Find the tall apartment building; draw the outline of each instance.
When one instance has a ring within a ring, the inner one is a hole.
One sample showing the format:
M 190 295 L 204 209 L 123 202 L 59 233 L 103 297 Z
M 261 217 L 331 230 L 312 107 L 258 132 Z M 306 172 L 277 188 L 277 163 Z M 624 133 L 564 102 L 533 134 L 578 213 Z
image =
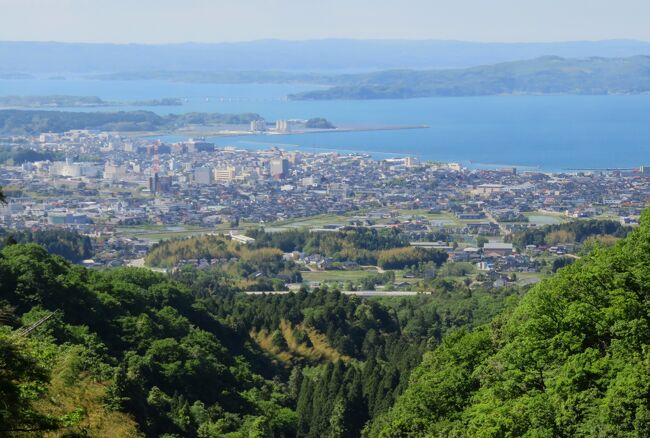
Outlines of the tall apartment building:
M 229 182 L 233 181 L 236 177 L 236 170 L 233 166 L 229 166 L 224 168 L 216 168 L 214 171 L 214 177 L 215 181 L 220 182 Z
M 285 158 L 280 158 L 276 159 L 272 159 L 270 162 L 270 173 L 273 178 L 282 179 L 287 177 L 289 173 L 289 161 Z
M 250 124 L 250 131 L 255 132 L 263 132 L 267 131 L 266 121 L 262 120 L 252 120 Z
M 207 185 L 211 184 L 213 181 L 213 172 L 211 168 L 207 167 L 199 167 L 194 170 L 194 181 L 196 184 Z
M 276 123 L 275 130 L 278 132 L 288 132 L 289 130 L 289 126 L 287 120 L 277 120 Z

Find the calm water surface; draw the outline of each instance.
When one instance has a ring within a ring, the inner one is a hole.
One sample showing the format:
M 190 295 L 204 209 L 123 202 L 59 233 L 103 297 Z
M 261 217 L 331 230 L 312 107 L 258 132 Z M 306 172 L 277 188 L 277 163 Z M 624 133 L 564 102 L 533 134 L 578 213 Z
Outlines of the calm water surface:
M 121 106 L 120 110 L 147 109 L 162 114 L 194 111 L 238 113 L 255 112 L 270 120 L 290 118 L 324 117 L 341 126 L 362 125 L 427 124 L 429 129 L 220 138 L 214 139 L 218 144 L 254 148 L 264 148 L 271 144 L 283 145 L 287 148 L 368 152 L 378 157 L 389 155 L 411 155 L 433 160 L 527 166 L 548 170 L 575 168 L 635 167 L 650 164 L 650 96 L 506 96 L 359 101 L 287 101 L 286 94 L 312 89 L 311 85 L 244 85 L 188 84 L 159 81 L 97 81 L 70 79 L 64 81 L 50 80 L 0 80 L 0 95 L 37 95 L 58 94 L 100 97 L 109 101 L 127 101 L 168 97 L 187 98 L 184 106 L 142 108 Z

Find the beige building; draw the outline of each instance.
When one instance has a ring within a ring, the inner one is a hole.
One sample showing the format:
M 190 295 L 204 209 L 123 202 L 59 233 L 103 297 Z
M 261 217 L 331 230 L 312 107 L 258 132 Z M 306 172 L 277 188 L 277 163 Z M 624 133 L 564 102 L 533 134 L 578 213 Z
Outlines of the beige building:
M 236 170 L 233 166 L 229 166 L 224 168 L 216 168 L 214 171 L 214 180 L 218 182 L 230 182 L 236 179 Z
M 481 184 L 476 187 L 472 192 L 477 195 L 482 196 L 488 196 L 493 193 L 497 193 L 503 191 L 504 188 L 503 185 L 497 184 Z

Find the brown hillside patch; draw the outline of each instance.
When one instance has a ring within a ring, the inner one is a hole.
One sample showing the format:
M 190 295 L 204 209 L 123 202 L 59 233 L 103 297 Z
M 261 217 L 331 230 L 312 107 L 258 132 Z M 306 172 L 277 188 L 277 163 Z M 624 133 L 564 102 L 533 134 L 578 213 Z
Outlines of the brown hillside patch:
M 334 362 L 340 360 L 347 362 L 351 360 L 350 356 L 343 355 L 330 345 L 325 335 L 304 324 L 300 324 L 294 327 L 287 320 L 281 320 L 279 328 L 288 345 L 288 350 L 284 351 L 272 344 L 272 333 L 265 330 L 258 331 L 252 330 L 249 335 L 257 342 L 260 347 L 274 356 L 283 362 L 290 363 L 298 359 L 302 359 L 312 362 L 318 362 L 329 361 Z M 313 346 L 308 346 L 297 342 L 295 334 L 296 330 L 301 330 L 305 332 Z
M 142 437 L 137 428 L 137 423 L 125 413 L 112 411 L 105 408 L 102 401 L 106 391 L 106 385 L 94 381 L 88 376 L 80 376 L 71 384 L 67 384 L 58 372 L 53 373 L 48 393 L 45 398 L 35 404 L 39 411 L 50 415 L 59 416 L 68 414 L 80 408 L 86 413 L 80 423 L 75 426 L 52 432 L 39 432 L 38 436 L 51 438 L 63 436 L 72 433 L 94 437 L 117 437 L 121 438 Z

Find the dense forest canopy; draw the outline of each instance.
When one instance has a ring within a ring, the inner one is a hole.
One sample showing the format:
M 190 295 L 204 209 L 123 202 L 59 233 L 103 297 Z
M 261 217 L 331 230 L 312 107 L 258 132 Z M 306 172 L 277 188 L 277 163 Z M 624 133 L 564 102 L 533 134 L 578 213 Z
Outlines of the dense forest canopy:
M 97 411 L 107 419 L 113 411 L 127 412 L 147 436 L 175 433 L 179 436 L 220 436 L 238 430 L 245 436 L 257 429 L 264 436 L 292 436 L 295 428 L 295 415 L 279 384 L 272 381 L 274 365 L 243 335 L 217 321 L 186 287 L 146 270 L 129 268 L 95 271 L 68 264 L 62 258 L 48 255 L 42 247 L 32 244 L 16 244 L 3 248 L 0 257 L 1 300 L 16 318 L 3 320 L 2 341 L 14 345 L 17 337 L 6 329 L 32 323 L 54 311 L 55 315 L 23 342 L 22 353 L 30 355 L 25 359 L 15 359 L 17 364 L 28 360 L 70 376 L 58 389 L 56 398 L 64 398 L 83 382 L 100 381 L 104 387 L 94 399 L 82 401 L 82 412 Z M 22 405 L 47 412 L 62 409 L 56 402 L 53 406 L 39 400 L 49 389 L 42 383 L 31 392 L 26 392 L 35 380 L 42 382 L 48 373 L 36 370 L 35 375 L 19 380 L 11 379 L 12 387 L 0 389 L 17 395 Z M 35 425 L 35 418 L 26 412 L 18 416 L 2 411 L 0 417 L 3 428 L 30 429 L 37 427 L 64 427 L 59 417 L 50 415 Z M 109 436 L 110 424 L 96 425 L 81 416 L 82 421 L 71 428 L 81 428 L 98 436 Z
M 51 161 L 62 160 L 66 157 L 61 153 L 46 151 L 40 151 L 24 147 L 10 147 L 0 146 L 0 163 L 11 165 L 20 165 L 26 162 L 32 162 L 49 160 Z
M 446 338 L 441 347 L 425 355 L 423 362 L 413 373 L 408 388 L 389 413 L 373 423 L 367 430 L 367 436 L 395 437 L 420 436 L 637 436 L 647 436 L 650 422 L 650 269 L 650 210 L 643 214 L 641 227 L 611 249 L 598 249 L 532 289 L 514 310 L 475 330 L 461 330 Z
M 422 262 L 433 262 L 439 266 L 446 261 L 447 255 L 440 251 L 409 247 L 409 240 L 406 234 L 397 229 L 384 229 L 380 230 L 363 227 L 349 227 L 335 232 L 314 232 L 304 229 L 289 230 L 278 232 L 267 232 L 262 229 L 252 229 L 247 231 L 247 235 L 256 239 L 255 246 L 260 247 L 269 246 L 279 248 L 287 252 L 297 251 L 309 254 L 320 254 L 341 261 L 352 261 L 362 264 L 378 265 L 383 268 L 392 269 L 399 269 Z
M 2 426 L 11 430 L 42 428 L 101 436 L 119 425 L 125 430 L 139 430 L 147 436 L 277 436 L 322 436 L 340 429 L 338 436 L 358 436 L 366 421 L 387 410 L 405 388 L 410 370 L 419 363 L 422 353 L 435 347 L 450 329 L 483 324 L 519 296 L 516 289 L 487 290 L 441 289 L 432 295 L 382 302 L 368 301 L 324 289 L 287 295 L 249 296 L 214 287 L 215 278 L 205 272 L 178 271 L 172 279 L 145 269 L 123 268 L 96 271 L 73 265 L 33 244 L 11 244 L 0 251 L 0 305 L 10 317 L 0 318 L 0 340 L 7 345 L 6 352 L 21 351 L 17 358 L 6 357 L 11 382 L 2 397 L 15 397 L 20 413 L 0 411 Z M 48 314 L 50 318 L 25 338 L 16 335 L 18 327 L 32 324 Z M 34 374 L 19 374 L 26 361 L 34 364 Z M 25 388 L 37 385 L 39 390 L 22 396 Z M 325 402 L 337 393 L 338 405 Z
M 509 236 L 514 246 L 521 250 L 525 249 L 526 245 L 550 245 L 575 242 L 581 243 L 591 237 L 608 235 L 618 238 L 624 237 L 631 231 L 632 227 L 621 225 L 619 221 L 590 219 L 586 220 L 573 221 L 560 224 L 547 225 L 537 228 L 529 228 L 519 233 Z
M 421 262 L 433 261 L 441 265 L 446 259 L 446 254 L 438 251 L 409 247 L 407 236 L 398 230 L 379 230 L 368 228 L 348 228 L 335 232 L 314 232 L 304 229 L 300 229 L 277 232 L 267 232 L 262 229 L 252 229 L 247 231 L 247 235 L 255 239 L 254 243 L 243 246 L 222 237 L 211 235 L 164 241 L 154 246 L 147 256 L 146 261 L 149 266 L 172 267 L 181 260 L 203 258 L 210 259 L 223 259 L 266 248 L 272 248 L 285 252 L 303 252 L 308 255 L 317 254 L 333 258 L 340 261 L 353 261 L 363 264 L 378 264 L 407 266 Z
M 30 230 L 11 232 L 4 230 L 0 232 L 0 236 L 4 235 L 5 242 L 0 242 L 0 247 L 10 244 L 17 243 L 36 243 L 42 246 L 51 254 L 58 255 L 73 263 L 78 263 L 86 259 L 90 259 L 94 255 L 94 251 L 92 241 L 88 236 L 80 234 L 78 231 L 70 229 L 49 229 L 45 230 L 29 231 Z

